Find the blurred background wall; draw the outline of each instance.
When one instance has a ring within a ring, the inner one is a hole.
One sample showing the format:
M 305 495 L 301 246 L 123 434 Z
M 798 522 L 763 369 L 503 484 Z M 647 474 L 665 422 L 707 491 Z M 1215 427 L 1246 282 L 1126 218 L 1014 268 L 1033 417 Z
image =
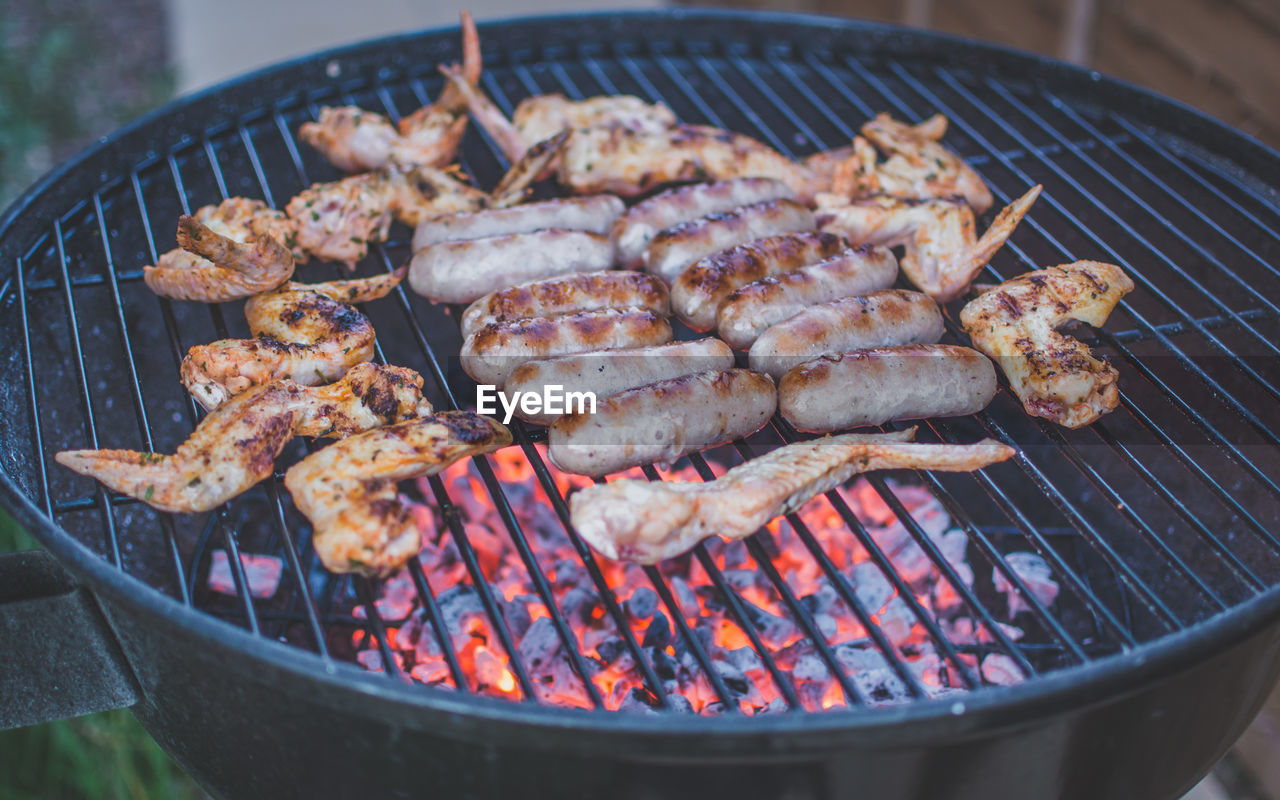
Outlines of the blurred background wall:
M 457 0 L 0 0 L 0 207 L 5 206 L 39 176 L 97 138 L 169 98 L 286 58 L 370 37 L 457 23 Z M 1065 58 L 1171 95 L 1275 146 L 1280 146 L 1280 0 L 717 0 L 738 7 L 842 15 L 925 27 Z M 0 734 L 0 798 L 94 797 L 105 798 L 200 797 L 200 791 L 161 753 L 125 711 Z M 1198 800 L 1280 798 L 1280 698 L 1275 698 L 1236 750 L 1192 795 Z M 474 0 L 465 4 L 480 20 L 561 11 L 594 11 L 661 6 L 667 0 Z M 37 546 L 0 511 L 0 552 Z

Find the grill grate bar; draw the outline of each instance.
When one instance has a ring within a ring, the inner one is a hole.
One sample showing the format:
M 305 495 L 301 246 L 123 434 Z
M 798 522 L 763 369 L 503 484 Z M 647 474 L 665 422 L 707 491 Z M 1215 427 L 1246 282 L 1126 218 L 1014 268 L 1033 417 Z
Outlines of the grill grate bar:
M 937 548 L 935 544 L 878 476 L 868 476 L 869 483 L 893 510 L 936 568 L 999 642 L 1010 656 L 1025 670 L 1034 674 L 1034 668 L 1007 636 Z M 745 113 L 760 133 L 766 135 L 780 152 L 794 158 L 795 152 L 765 125 L 736 90 L 702 58 L 695 59 L 704 75 L 713 81 L 733 104 Z M 740 58 L 731 59 L 756 89 L 795 123 L 809 140 L 816 144 L 821 141 L 809 127 L 802 124 L 794 109 L 784 103 L 747 61 Z M 786 441 L 795 441 L 795 433 L 786 426 L 786 430 L 779 429 Z M 674 78 L 679 74 L 668 61 L 663 60 L 664 70 Z M 688 95 L 687 82 L 680 80 L 681 87 Z M 714 124 L 723 126 L 723 120 L 713 116 Z M 712 113 L 706 103 L 699 104 Z
M 1136 141 L 1140 141 L 1149 149 L 1174 166 L 1181 172 L 1217 197 L 1275 241 L 1280 241 L 1280 230 L 1266 224 L 1254 214 L 1186 164 L 1182 158 L 1174 154 L 1135 124 L 1110 111 L 1107 117 L 1126 130 Z M 1247 191 L 1262 203 L 1263 207 L 1277 213 L 1267 200 L 1259 196 L 1233 177 L 1231 182 L 1243 191 Z M 1057 105 L 1062 102 L 1050 93 L 1046 93 L 1046 98 Z M 1196 163 L 1208 168 L 1200 159 L 1195 159 Z M 1191 154 L 1186 154 L 1184 158 L 1192 158 Z
M 473 460 L 509 536 L 534 584 L 535 590 L 547 610 L 561 642 L 565 649 L 571 667 L 580 679 L 589 699 L 596 708 L 603 707 L 603 700 L 584 662 L 579 643 L 563 616 L 550 585 L 535 558 L 520 524 L 516 518 L 501 483 L 494 474 L 490 460 L 478 457 Z M 385 91 L 378 94 L 393 123 L 400 121 L 401 114 Z M 390 267 L 385 248 L 380 247 L 379 252 Z M 509 653 L 511 659 L 518 660 L 518 653 L 512 649 Z
M 228 562 L 238 596 L 244 609 L 248 627 L 255 636 L 261 635 L 261 629 L 256 610 L 244 570 L 234 527 L 226 524 L 227 511 L 225 506 L 214 513 L 220 522 Z M 189 215 L 191 211 L 187 192 L 179 164 L 171 155 L 168 164 L 183 213 Z M 224 199 L 228 196 L 222 174 L 208 138 L 204 138 L 204 148 L 211 172 L 217 182 L 220 196 Z M 228 338 L 228 331 L 220 305 L 210 304 L 208 308 L 218 339 Z M 192 427 L 196 427 L 201 416 L 199 407 L 193 398 L 189 398 L 188 405 Z M 175 348 L 175 357 L 180 364 L 182 355 L 176 330 L 172 330 L 170 339 Z M 150 226 L 143 211 L 144 226 Z M 189 571 L 194 575 L 195 569 Z
M 33 432 L 35 460 L 38 467 L 40 482 L 40 488 L 46 515 L 52 519 L 54 506 L 45 453 L 43 427 L 40 420 L 38 399 L 35 378 L 35 370 L 32 354 L 28 306 L 29 299 L 25 291 L 25 268 L 22 258 L 15 258 L 15 270 L 17 290 L 19 294 L 20 319 L 22 324 L 24 355 L 29 402 L 28 406 Z
M 1227 240 L 1237 249 L 1275 277 L 1280 277 L 1280 271 L 1210 217 L 1195 207 L 1180 193 L 1174 191 L 1169 185 L 1122 148 L 1110 142 L 1103 141 L 1103 146 L 1160 189 L 1161 193 L 1176 202 Z M 1256 291 L 1208 251 L 1192 239 L 1183 231 L 1154 211 L 1136 194 L 1134 199 L 1180 238 L 1216 266 L 1237 284 L 1243 284 L 1247 291 L 1256 296 Z M 1046 93 L 1045 99 L 1060 113 L 1101 141 L 1102 137 L 1095 126 L 1081 115 L 1068 108 L 1054 95 Z M 1111 177 L 1102 172 L 1097 162 L 1064 141 L 1065 147 L 1080 159 L 1088 161 L 1095 172 Z M 1034 119 L 1039 126 L 1049 131 L 1056 138 L 1063 141 L 1060 133 L 1045 127 L 1044 118 L 1028 109 L 1023 111 L 1022 104 L 1018 103 L 1020 111 Z M 1274 313 L 1278 310 L 1269 300 L 1263 299 Z M 1156 148 L 1150 149 L 1168 158 Z
M 704 543 L 699 543 L 691 552 L 711 580 L 713 585 L 723 599 L 731 616 L 738 627 L 747 637 L 752 647 L 770 675 L 773 682 L 791 709 L 796 709 L 801 707 L 791 675 L 781 672 L 770 650 L 764 643 L 757 625 L 743 606 L 744 601 L 730 584 L 709 554 Z M 641 468 L 648 480 L 658 482 L 663 479 L 651 464 Z M 727 704 L 734 707 L 739 706 L 730 699 Z M 707 475 L 702 475 L 704 481 L 708 479 Z M 714 673 L 714 661 L 711 667 Z
M 115 267 L 101 196 L 95 193 L 92 199 L 99 237 L 102 243 L 106 275 L 110 278 L 115 316 L 121 340 L 121 350 L 126 359 L 130 380 L 131 396 L 138 425 L 147 452 L 155 452 L 150 422 L 148 418 L 125 316 L 118 283 L 115 279 Z M 174 569 L 174 579 L 178 597 L 187 606 L 191 606 L 191 599 L 186 587 L 186 577 L 176 537 L 176 532 L 171 514 L 158 513 L 157 517 L 164 534 L 167 550 Z
M 1222 396 L 1237 414 L 1247 421 L 1272 444 L 1280 445 L 1280 438 L 1229 391 L 1205 372 L 1184 350 L 1157 332 L 1155 338 L 1208 387 Z M 1117 253 L 1050 194 L 1046 194 L 1044 200 L 1059 211 L 1078 230 L 1091 239 L 1112 257 L 1151 294 L 1161 299 L 1166 306 L 1186 324 L 1195 324 L 1183 309 Z M 894 64 L 895 71 L 919 93 L 962 125 L 977 139 L 980 135 L 938 97 L 920 84 L 899 65 Z M 1208 331 L 1197 329 L 1198 333 L 1204 334 L 1216 348 L 1271 392 L 1275 390 Z M 1002 118 L 945 72 L 940 72 L 941 76 L 977 110 L 992 119 Z M 1101 210 L 1109 214 L 1110 210 L 1049 159 L 1039 156 L 1039 160 L 1052 169 Z M 1121 301 L 1126 311 L 1146 329 L 1155 333 L 1154 326 L 1128 303 Z M 1073 258 L 1070 251 L 1050 236 L 1033 218 L 1025 221 L 1054 242 L 1067 258 Z M 1004 126 L 1011 136 L 1025 143 L 1026 139 L 1015 128 Z M 1025 172 L 1006 162 L 1006 166 L 1025 180 L 1031 180 Z M 1216 297 L 1206 291 L 1206 295 L 1222 309 L 1227 310 Z M 1273 486 L 1273 491 L 1280 493 L 1280 487 Z M 1250 326 L 1246 326 L 1252 333 L 1259 335 Z M 876 80 L 867 73 L 868 80 Z M 1145 239 L 1138 239 L 1149 246 Z
M 1115 219 L 1127 233 L 1155 255 L 1181 278 L 1210 300 L 1222 314 L 1230 317 L 1246 330 L 1274 356 L 1280 355 L 1280 348 L 1231 309 L 1122 217 L 1117 215 Z M 1232 270 L 1228 270 L 1221 261 L 1156 210 L 1140 196 L 1130 193 L 1131 199 L 1149 215 L 1207 261 L 1217 267 L 1220 274 L 1229 279 L 1266 307 L 1273 314 L 1280 315 L 1280 308 Z M 1128 191 L 1092 158 L 1074 149 L 1037 114 L 1002 87 L 995 87 L 996 91 L 1036 125 L 1065 144 L 1070 152 L 1113 186 L 1123 191 Z M 1218 344 L 1218 349 L 1274 397 L 1280 398 L 1280 391 L 1222 343 L 1217 337 L 1210 335 L 1211 340 Z M 1040 160 L 1101 210 L 1109 210 L 1106 205 L 1055 162 L 1039 155 Z M 1193 324 L 1193 318 L 1173 300 L 1162 292 L 1157 295 L 1171 308 L 1180 310 L 1186 324 Z M 1247 249 L 1246 253 L 1276 275 L 1276 271 Z M 944 71 L 942 76 L 952 85 L 960 85 Z
M 372 585 L 372 581 L 362 576 L 356 576 L 351 580 L 360 603 L 366 611 L 367 619 L 382 662 L 383 670 L 388 676 L 399 677 L 404 674 L 396 657 L 398 654 L 391 652 L 386 626 L 377 607 L 375 600 L 376 593 Z
M 1125 357 L 1127 361 L 1163 391 L 1166 396 L 1182 409 L 1188 419 L 1216 442 L 1232 452 L 1241 464 L 1275 493 L 1280 494 L 1280 488 L 1249 459 L 1245 458 L 1216 428 L 1205 423 L 1199 414 L 1193 409 L 1170 387 L 1150 370 L 1143 361 L 1104 330 L 1099 329 L 1095 332 L 1099 339 L 1113 347 Z M 995 147 L 961 117 L 949 109 L 936 96 L 923 94 L 928 90 L 920 86 L 917 91 L 946 112 L 989 152 L 996 153 Z M 1160 427 L 1152 424 L 1147 420 L 1148 426 L 1164 442 L 1174 447 L 1187 465 L 1192 466 L 1219 494 L 1221 489 Z M 1068 258 L 1072 257 L 1065 247 L 1033 218 L 1028 218 L 1025 222 L 1038 231 Z M 1121 392 L 1122 403 L 1137 416 L 1146 418 L 1137 405 L 1126 393 Z M 1019 175 L 1022 180 L 1029 181 L 1030 177 L 1006 160 L 1002 160 L 1005 166 Z M 1016 244 L 1009 243 L 1008 247 L 1027 263 L 1032 263 Z M 854 68 L 861 70 L 864 79 L 872 83 L 880 82 L 860 65 Z M 1147 329 L 1154 332 L 1154 328 L 1145 318 L 1129 311 Z M 899 108 L 909 115 L 911 110 L 895 98 Z M 1215 384 L 1210 384 L 1222 395 L 1231 396 Z M 1182 353 L 1181 360 L 1195 369 Z M 1000 193 L 1006 200 L 1009 195 Z M 1155 338 L 1164 340 L 1158 333 Z
M 54 234 L 66 307 L 67 318 L 72 334 L 72 342 L 80 388 L 80 398 L 83 404 L 87 428 L 90 435 L 91 449 L 99 450 L 99 440 L 91 393 L 87 376 L 87 370 L 74 298 L 69 279 L 69 270 L 61 221 L 54 219 Z M 95 481 L 95 497 L 106 527 L 106 545 L 113 563 L 118 568 L 123 568 L 122 555 L 114 517 L 103 486 Z
M 579 559 L 590 576 L 619 636 L 623 639 L 635 663 L 642 673 L 646 684 L 663 709 L 671 706 L 665 687 L 657 675 L 650 660 L 646 658 L 629 624 L 613 590 L 607 583 L 596 559 L 571 524 L 567 503 L 552 478 L 542 457 L 530 439 L 525 425 L 521 422 L 513 426 L 517 441 L 531 465 L 542 489 L 550 501 Z

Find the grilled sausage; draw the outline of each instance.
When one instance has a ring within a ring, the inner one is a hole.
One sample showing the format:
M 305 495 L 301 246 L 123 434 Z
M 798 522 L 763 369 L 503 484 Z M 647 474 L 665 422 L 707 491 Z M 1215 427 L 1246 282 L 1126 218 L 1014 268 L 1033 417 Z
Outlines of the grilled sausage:
M 848 246 L 843 237 L 828 233 L 803 232 L 772 236 L 736 246 L 700 259 L 682 273 L 671 287 L 671 306 L 679 317 L 696 330 L 708 330 L 715 326 L 718 306 L 736 289 L 768 276 L 789 272 L 835 255 Z
M 744 369 L 699 372 L 627 390 L 599 402 L 596 413 L 579 413 L 562 416 L 549 427 L 548 454 L 553 464 L 563 471 L 592 476 L 603 475 L 639 465 L 657 462 L 672 463 L 685 454 L 745 437 L 763 426 L 776 409 L 776 390 L 770 377 Z
M 786 420 L 800 430 L 822 432 L 880 424 L 893 420 L 955 416 L 976 413 L 988 405 L 998 389 L 993 365 L 982 353 L 966 347 L 937 344 L 915 344 L 865 349 L 837 355 L 825 355 L 791 368 L 779 382 L 779 411 Z
M 447 241 L 426 246 L 415 253 L 410 263 L 409 283 L 415 291 L 433 300 L 451 303 L 469 303 L 490 292 L 515 283 L 575 272 L 603 270 L 612 267 L 614 246 L 606 236 L 589 232 L 549 229 L 528 233 L 518 233 L 461 241 Z
M 504 391 L 513 396 L 517 392 L 530 392 L 544 397 L 548 386 L 557 386 L 566 391 L 594 393 L 597 398 L 604 398 L 639 386 L 707 370 L 726 370 L 734 367 L 734 357 L 729 347 L 715 337 L 698 340 L 627 349 L 597 351 L 528 362 L 517 367 L 507 380 Z M 521 405 L 517 410 L 522 419 L 549 424 L 561 415 L 542 412 L 525 414 Z
M 768 236 L 814 229 L 816 225 L 813 212 L 803 205 L 791 200 L 781 199 L 747 205 L 725 212 L 718 212 L 665 229 L 653 237 L 645 256 L 645 270 L 660 277 L 669 284 L 673 283 L 683 271 L 699 259 L 728 248 Z
M 935 301 L 921 293 L 899 290 L 888 290 L 867 295 L 849 297 L 813 306 L 767 329 L 750 348 L 749 361 L 751 368 L 779 378 L 792 367 L 823 354 L 844 352 L 871 347 L 936 342 L 944 332 L 942 315 Z
M 845 297 L 865 294 L 889 288 L 895 282 L 898 272 L 897 260 L 889 248 L 864 246 L 846 251 L 828 260 L 784 274 L 762 278 L 733 292 L 719 306 L 716 316 L 716 329 L 722 339 L 736 349 L 747 350 L 767 328 L 814 305 Z
M 642 273 L 611 271 L 570 274 L 539 281 L 533 281 L 493 292 L 475 301 L 464 312 L 461 319 L 461 331 L 465 337 L 489 323 L 536 317 L 552 317 L 569 313 L 607 308 L 645 308 L 665 317 L 669 312 L 668 289 L 659 278 Z
M 439 216 L 424 221 L 417 226 L 412 243 L 414 251 L 439 242 L 469 240 L 513 233 L 528 233 L 549 229 L 574 230 L 606 235 L 625 208 L 621 200 L 613 195 L 595 195 L 583 197 L 564 198 L 515 206 Z
M 553 318 L 544 317 L 492 323 L 478 329 L 465 340 L 460 351 L 461 366 L 477 383 L 503 386 L 513 370 L 525 361 L 604 349 L 646 346 L 666 343 L 672 339 L 672 330 L 666 319 L 649 310 L 635 309 L 603 309 L 575 313 Z
M 626 269 L 638 269 L 644 266 L 643 256 L 651 241 L 658 232 L 678 224 L 691 221 L 710 214 L 728 211 L 741 206 L 778 199 L 795 199 L 795 192 L 783 182 L 770 178 L 751 177 L 682 186 L 662 192 L 631 207 L 613 225 L 612 236 L 618 251 L 619 264 Z

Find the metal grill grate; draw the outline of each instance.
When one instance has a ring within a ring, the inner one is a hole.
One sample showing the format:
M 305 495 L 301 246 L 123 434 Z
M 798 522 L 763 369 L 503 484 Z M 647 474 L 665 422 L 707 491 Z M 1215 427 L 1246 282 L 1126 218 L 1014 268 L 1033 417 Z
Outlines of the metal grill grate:
M 782 39 L 757 46 L 700 38 L 651 40 L 634 33 L 612 41 L 489 51 L 484 87 L 506 113 L 525 95 L 558 90 L 573 98 L 620 91 L 670 104 L 681 119 L 741 130 L 792 156 L 846 143 L 861 121 L 883 109 L 912 122 L 940 110 L 953 122 L 947 142 L 979 170 L 1002 205 L 1038 181 L 1046 194 L 988 270 L 987 281 L 1087 256 L 1118 262 L 1139 286 L 1089 344 L 1112 359 L 1121 372 L 1121 408 L 1088 429 L 1071 432 L 1025 416 L 1007 391 L 977 417 L 929 422 L 921 438 L 966 442 L 985 435 L 1020 443 L 1017 461 L 970 476 L 919 475 L 968 537 L 975 565 L 1003 576 L 1027 607 L 1024 639 L 1013 641 L 992 609 L 994 593 L 964 581 L 881 476 L 869 480 L 990 640 L 982 649 L 1010 657 L 1030 678 L 1128 651 L 1240 605 L 1280 583 L 1280 463 L 1275 418 L 1280 310 L 1273 300 L 1280 244 L 1280 216 L 1271 187 L 1241 182 L 1236 169 L 1077 91 L 1046 90 L 1014 75 L 929 57 L 876 52 L 868 40 L 826 50 Z M 147 291 L 139 269 L 164 249 L 177 214 L 231 195 L 259 196 L 275 207 L 311 183 L 337 174 L 293 137 L 327 103 L 352 103 L 400 117 L 440 91 L 433 64 L 452 57 L 444 36 L 397 40 L 378 71 L 351 67 L 374 57 L 370 48 L 333 59 L 356 78 L 326 80 L 321 62 L 308 66 L 304 85 L 264 82 L 266 102 L 227 102 L 225 121 L 158 152 L 121 154 L 115 169 L 73 180 L 57 215 L 17 245 L 0 312 L 17 345 L 5 365 L 4 427 L 9 474 L 57 524 L 120 569 L 183 603 L 335 662 L 349 659 L 353 633 L 375 641 L 389 676 L 399 677 L 387 630 L 402 622 L 379 615 L 376 584 L 324 573 L 310 547 L 308 530 L 276 480 L 208 516 L 172 518 L 49 464 L 53 452 L 75 446 L 171 450 L 198 420 L 198 409 L 176 382 L 176 368 L 187 346 L 248 332 L 236 308 L 171 303 Z M 471 385 L 447 356 L 457 351 L 460 335 L 446 311 L 402 290 L 368 307 L 379 333 L 378 359 L 424 371 L 437 407 L 457 407 Z M 671 707 L 650 649 L 638 641 L 596 555 L 569 529 L 567 506 L 536 446 L 540 433 L 516 422 L 513 433 L 656 705 Z M 474 465 L 592 706 L 604 706 L 542 562 L 488 456 Z M 539 696 L 500 607 L 500 591 L 487 577 L 443 480 L 428 483 L 492 630 L 525 699 Z M 825 498 L 910 610 L 965 688 L 980 689 L 985 679 L 917 599 L 840 493 Z M 799 516 L 787 519 L 817 566 L 913 698 L 927 693 L 846 576 Z M 745 546 L 793 621 L 837 680 L 850 708 L 873 702 L 849 676 L 809 610 L 772 562 L 770 534 L 758 533 Z M 789 707 L 803 708 L 794 684 L 767 647 L 744 599 L 701 544 L 694 553 Z M 660 569 L 646 568 L 644 574 L 725 708 L 738 707 Z M 470 688 L 427 577 L 415 560 L 408 572 L 456 687 Z M 284 559 L 282 589 L 268 600 L 253 599 L 239 553 L 246 547 Z M 1036 597 L 1005 557 L 1018 549 L 1038 553 L 1063 589 L 1052 610 Z M 481 185 L 492 185 L 506 163 L 473 126 L 462 163 Z M 234 600 L 211 594 L 202 585 L 216 546 L 226 550 L 236 590 Z M 376 247 L 360 271 L 391 270 L 409 256 L 404 238 Z M 768 431 L 727 451 L 740 459 L 796 433 L 778 419 Z M 698 454 L 689 462 L 705 480 L 715 472 Z M 304 267 L 304 281 L 326 268 Z

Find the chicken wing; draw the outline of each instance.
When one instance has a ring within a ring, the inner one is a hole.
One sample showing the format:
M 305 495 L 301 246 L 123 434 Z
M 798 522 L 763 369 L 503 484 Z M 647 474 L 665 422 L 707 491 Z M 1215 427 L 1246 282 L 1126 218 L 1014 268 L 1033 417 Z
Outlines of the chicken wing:
M 1074 429 L 1091 423 L 1118 405 L 1117 370 L 1108 363 L 1095 357 L 1085 344 L 1055 330 L 1072 319 L 1101 327 L 1119 300 L 1134 288 L 1132 280 L 1116 265 L 1090 261 L 1079 262 L 1027 273 L 1014 278 L 977 297 L 963 308 L 959 319 L 977 348 L 993 358 L 1008 378 L 1011 387 L 1028 413 Z
M 275 458 L 295 435 L 339 437 L 431 414 L 431 405 L 421 396 L 422 377 L 410 369 L 361 363 L 335 384 L 311 388 L 286 379 L 265 384 L 237 396 L 206 417 L 172 455 L 124 450 L 86 450 L 58 452 L 58 463 L 165 512 L 205 512 L 235 497 L 271 474 Z
M 350 572 L 386 576 L 403 566 L 421 547 L 411 508 L 396 492 L 396 481 L 435 474 L 461 458 L 493 451 L 512 443 L 511 433 L 497 421 L 465 411 L 448 411 L 414 421 L 369 431 L 343 440 L 305 458 L 287 471 L 284 481 L 298 508 L 314 525 L 313 545 L 326 568 L 334 572 Z
M 592 547 L 609 558 L 649 565 L 679 555 L 714 534 L 734 540 L 748 537 L 774 518 L 794 511 L 817 495 L 836 488 L 856 474 L 881 469 L 922 469 L 946 471 L 972 471 L 1014 456 L 1014 448 L 989 439 L 970 445 L 910 443 L 914 429 L 886 434 L 847 434 L 791 444 L 735 467 L 714 481 L 685 483 L 624 479 L 583 489 L 570 496 L 571 519 L 578 532 Z
M 956 154 L 939 143 L 948 126 L 947 118 L 939 113 L 914 127 L 896 120 L 882 112 L 861 128 L 864 139 L 854 140 L 855 159 L 845 162 L 852 170 L 842 176 L 832 190 L 853 198 L 884 193 L 894 197 L 919 199 L 962 196 L 975 213 L 982 214 L 994 202 L 991 193 L 979 175 Z M 887 155 L 886 161 L 877 163 L 875 150 L 870 147 L 868 140 Z
M 974 278 L 1004 244 L 1041 191 L 1042 186 L 1036 185 L 1000 212 L 986 232 L 980 238 L 976 235 L 974 215 L 969 206 L 958 198 L 915 200 L 879 195 L 838 206 L 819 208 L 818 218 L 821 229 L 844 234 L 855 244 L 892 245 L 903 244 L 906 252 L 900 262 L 902 270 L 913 284 L 939 302 L 946 302 L 963 294 Z
M 267 223 L 256 217 L 248 220 L 249 235 L 239 240 L 219 233 L 190 216 L 183 215 L 178 219 L 177 240 L 182 249 L 195 257 L 188 260 L 171 260 L 167 266 L 144 267 L 144 281 L 156 294 L 176 299 L 214 303 L 243 298 L 273 289 L 287 281 L 294 271 L 295 262 L 291 252 L 271 235 Z
M 334 165 L 348 172 L 374 170 L 393 163 L 408 168 L 419 166 L 443 167 L 452 162 L 467 125 L 466 100 L 451 84 L 447 84 L 435 103 L 425 106 L 400 120 L 397 127 L 384 116 L 352 106 L 322 108 L 317 121 L 304 123 L 299 130 L 299 137 L 326 156 Z M 460 73 L 468 84 L 474 86 L 479 79 L 482 67 L 478 37 L 470 13 L 462 11 L 463 63 Z
M 317 385 L 337 380 L 353 366 L 372 358 L 376 333 L 368 318 L 349 304 L 380 298 L 391 291 L 405 276 L 406 268 L 391 274 L 369 278 L 307 285 L 290 282 L 277 290 L 249 298 L 244 309 L 254 338 L 222 340 L 190 348 L 180 367 L 181 380 L 193 397 L 209 411 L 248 388 L 286 377 L 304 385 Z

